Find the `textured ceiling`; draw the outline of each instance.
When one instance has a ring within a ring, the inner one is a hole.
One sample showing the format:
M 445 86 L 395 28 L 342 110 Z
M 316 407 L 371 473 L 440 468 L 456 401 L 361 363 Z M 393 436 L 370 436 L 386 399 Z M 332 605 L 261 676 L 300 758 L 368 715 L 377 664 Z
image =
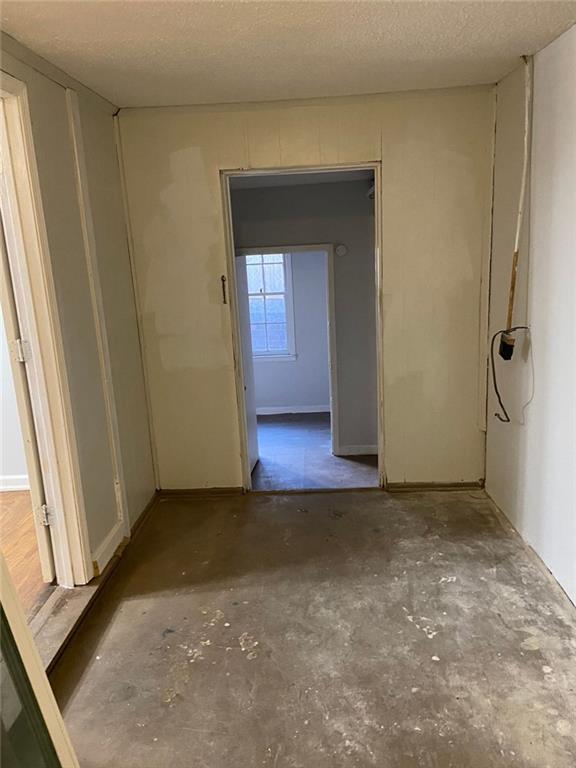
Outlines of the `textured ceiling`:
M 269 0 L 265 2 L 230 0 L 224 2 L 193 0 L 185 2 L 75 0 L 46 2 L 3 1 L 1 11 L 2 29 L 27 46 L 120 107 L 257 101 L 360 94 L 495 82 L 514 68 L 522 54 L 533 54 L 569 27 L 576 20 L 576 2 L 540 1 L 427 2 L 352 0 Z

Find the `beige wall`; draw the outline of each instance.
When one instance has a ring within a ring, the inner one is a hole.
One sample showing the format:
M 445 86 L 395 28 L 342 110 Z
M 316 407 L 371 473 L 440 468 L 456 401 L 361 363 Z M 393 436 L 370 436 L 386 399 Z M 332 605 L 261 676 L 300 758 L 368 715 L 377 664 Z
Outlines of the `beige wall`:
M 161 487 L 241 486 L 240 452 L 229 307 L 222 304 L 220 278 L 226 267 L 219 169 L 308 166 L 382 160 L 382 236 L 386 469 L 390 482 L 476 481 L 484 475 L 485 328 L 483 324 L 482 280 L 489 248 L 494 89 L 476 87 L 369 97 L 274 104 L 121 110 L 120 119 L 129 205 L 146 349 L 146 357 Z
M 71 129 L 71 115 L 65 88 L 73 88 L 78 94 L 92 216 L 94 221 L 97 266 L 101 281 L 106 315 L 106 331 L 112 360 L 112 380 L 121 431 L 121 460 L 127 495 L 129 517 L 135 521 L 154 491 L 150 443 L 146 433 L 147 415 L 136 325 L 136 314 L 131 284 L 124 216 L 120 191 L 120 177 L 114 142 L 113 123 L 114 107 L 11 39 L 2 36 L 2 70 L 26 84 L 43 209 L 47 232 L 51 272 L 53 277 L 71 402 L 72 418 L 79 470 L 80 491 L 87 522 L 90 553 L 102 569 L 125 533 L 119 515 L 114 484 L 114 469 L 108 429 L 103 377 L 82 224 L 82 208 L 77 185 L 77 173 Z
M 537 54 L 534 61 L 534 88 L 530 218 L 526 219 L 520 253 L 519 284 L 514 323 L 530 325 L 530 335 L 519 334 L 513 359 L 508 363 L 496 359 L 500 388 L 512 422 L 503 425 L 493 415 L 496 410 L 495 394 L 489 393 L 486 490 L 541 557 L 569 595 L 576 602 L 576 400 L 576 224 L 576 26 Z M 502 328 L 506 318 L 507 296 L 522 164 L 524 89 L 522 68 L 517 70 L 498 84 L 497 134 L 495 173 L 494 230 L 491 285 L 490 324 L 492 333 Z

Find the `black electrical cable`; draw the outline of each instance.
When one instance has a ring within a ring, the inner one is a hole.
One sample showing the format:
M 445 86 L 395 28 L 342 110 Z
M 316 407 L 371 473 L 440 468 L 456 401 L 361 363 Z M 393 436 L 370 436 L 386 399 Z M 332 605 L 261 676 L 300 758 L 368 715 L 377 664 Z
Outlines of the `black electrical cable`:
M 503 417 L 499 412 L 494 414 L 501 422 L 510 423 L 510 418 L 502 400 L 502 398 L 498 388 L 494 352 L 494 347 L 496 339 L 503 334 L 509 334 L 519 330 L 524 330 L 529 331 L 529 326 L 516 326 L 510 328 L 497 331 L 492 337 L 490 350 L 493 384 L 495 393 L 497 397 L 500 408 L 504 415 Z

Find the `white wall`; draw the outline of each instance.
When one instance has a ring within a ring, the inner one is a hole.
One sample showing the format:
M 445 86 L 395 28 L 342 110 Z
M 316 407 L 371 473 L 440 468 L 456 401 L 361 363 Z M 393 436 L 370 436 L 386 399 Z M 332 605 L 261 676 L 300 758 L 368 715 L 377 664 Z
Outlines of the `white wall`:
M 230 307 L 222 304 L 220 276 L 227 272 L 220 169 L 293 167 L 382 161 L 383 376 L 385 392 L 385 465 L 390 482 L 472 482 L 484 476 L 485 325 L 482 280 L 489 252 L 494 94 L 490 86 L 365 97 L 244 105 L 121 110 L 120 119 L 154 429 L 161 484 L 165 489 L 242 485 Z
M 325 252 L 292 252 L 291 257 L 296 360 L 270 361 L 254 358 L 254 371 L 257 409 L 259 413 L 273 412 L 280 413 L 297 412 L 303 409 L 310 411 L 330 411 L 327 317 L 327 256 Z
M 98 358 L 97 343 L 94 325 L 75 176 L 74 156 L 69 127 L 65 88 L 45 77 L 22 62 L 4 52 L 2 62 L 3 69 L 26 84 L 32 122 L 32 128 L 58 306 L 77 443 L 83 495 L 91 545 L 96 549 L 116 521 L 116 500 L 114 490 L 112 462 L 107 437 L 105 404 Z
M 113 122 L 108 114 L 99 108 L 90 100 L 80 96 L 81 115 L 91 206 L 95 229 L 96 248 L 112 372 L 112 382 L 118 421 L 121 457 L 130 519 L 133 524 L 150 500 L 155 488 L 152 460 L 150 431 L 134 294 L 128 248 L 125 216 L 121 192 L 118 160 Z
M 8 346 L 2 313 L 0 308 L 0 459 L 0 491 L 19 490 L 29 489 L 28 472 L 13 380 Z
M 502 392 L 512 418 L 512 424 L 502 424 L 492 416 L 496 408 L 493 393 L 489 399 L 487 447 L 487 491 L 532 546 L 575 602 L 576 598 L 576 190 L 576 26 L 535 56 L 529 252 L 526 231 L 521 252 L 519 299 L 514 323 L 528 322 L 531 342 L 518 343 L 512 362 L 498 364 Z M 505 323 L 506 304 L 520 174 L 523 127 L 523 73 L 517 69 L 498 86 L 498 109 L 490 325 L 493 332 Z
M 130 519 L 135 520 L 154 491 L 150 442 L 145 428 L 147 415 L 136 325 L 136 317 L 120 188 L 120 176 L 114 141 L 113 116 L 116 108 L 10 38 L 2 35 L 2 69 L 26 84 L 45 220 L 65 358 L 80 476 L 82 499 L 86 514 L 90 550 L 101 569 L 125 533 L 117 509 L 112 453 L 108 434 L 104 388 L 84 240 L 70 117 L 65 88 L 71 88 L 78 93 L 92 215 L 95 229 L 97 267 L 99 271 L 106 316 L 106 331 L 112 362 L 112 380 L 121 432 L 121 461 L 126 485 Z
M 335 256 L 333 265 L 336 351 L 336 374 L 338 398 L 338 452 L 377 452 L 377 390 L 374 201 L 367 197 L 370 184 L 365 181 L 357 181 L 268 188 L 236 191 L 233 196 L 234 233 L 237 244 L 241 247 L 260 245 L 321 243 L 344 244 L 348 250 L 345 255 Z

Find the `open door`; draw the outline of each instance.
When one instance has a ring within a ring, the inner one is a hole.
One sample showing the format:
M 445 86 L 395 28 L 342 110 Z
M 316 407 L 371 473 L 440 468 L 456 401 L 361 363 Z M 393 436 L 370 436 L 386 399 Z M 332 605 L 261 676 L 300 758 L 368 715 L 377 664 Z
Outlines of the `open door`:
M 236 256 L 235 263 L 236 281 L 239 319 L 240 324 L 242 366 L 244 386 L 246 420 L 247 424 L 248 449 L 250 469 L 251 473 L 259 459 L 257 423 L 254 372 L 252 357 L 252 348 L 246 262 L 246 256 Z
M 30 362 L 30 356 L 25 339 L 21 331 L 12 283 L 5 241 L 3 224 L 0 219 L 0 245 L 1 255 L 0 278 L 0 303 L 10 355 L 10 361 L 25 452 L 30 489 L 30 495 L 37 541 L 39 558 L 43 581 L 51 583 L 56 576 L 50 530 L 47 517 L 47 503 L 44 485 L 27 374 L 27 367 Z
M 0 552 L 0 687 L 2 692 L 0 754 L 0 764 L 6 768 L 30 766 L 36 768 L 79 768 L 79 764 L 28 626 L 3 557 Z

